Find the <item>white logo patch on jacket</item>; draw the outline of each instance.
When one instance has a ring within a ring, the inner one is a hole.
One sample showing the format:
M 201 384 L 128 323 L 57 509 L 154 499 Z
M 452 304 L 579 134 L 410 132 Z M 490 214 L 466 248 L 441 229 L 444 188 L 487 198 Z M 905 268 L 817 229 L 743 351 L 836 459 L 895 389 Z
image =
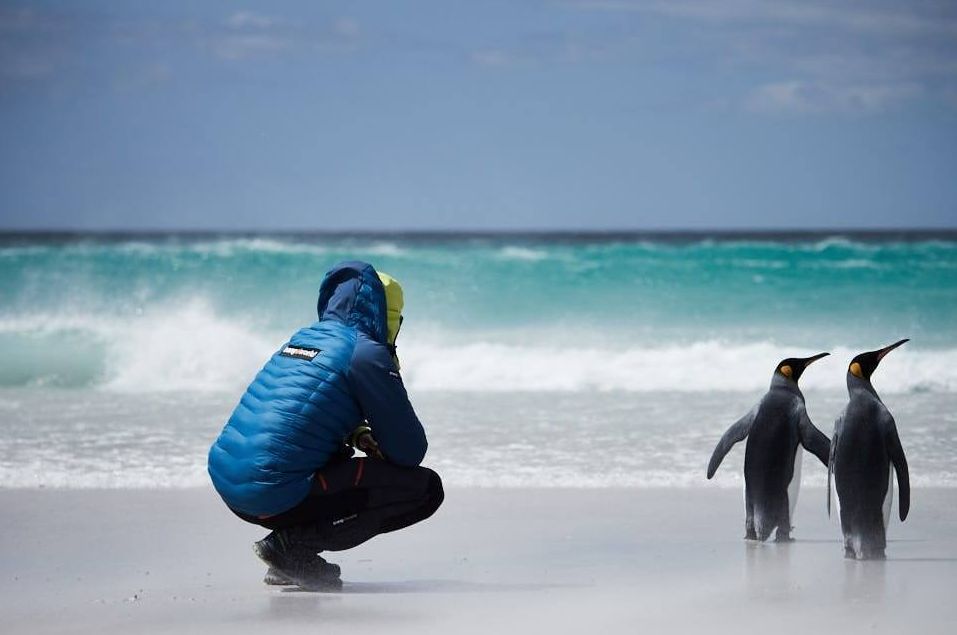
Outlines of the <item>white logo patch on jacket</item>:
M 311 361 L 322 351 L 315 349 L 286 345 L 280 353 L 283 356 Z

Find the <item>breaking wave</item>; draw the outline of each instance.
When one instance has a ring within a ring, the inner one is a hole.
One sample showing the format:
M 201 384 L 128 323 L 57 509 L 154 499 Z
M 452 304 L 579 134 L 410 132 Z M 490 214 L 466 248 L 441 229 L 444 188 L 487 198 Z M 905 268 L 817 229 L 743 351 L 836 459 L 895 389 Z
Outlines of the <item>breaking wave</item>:
M 250 320 L 220 315 L 206 301 L 195 299 L 160 310 L 121 318 L 92 313 L 37 314 L 0 318 L 0 387 L 35 386 L 88 387 L 124 392 L 241 390 L 293 330 L 264 329 Z M 557 325 L 546 336 L 533 337 L 521 332 L 455 333 L 435 326 L 405 335 L 399 346 L 405 380 L 410 389 L 475 392 L 568 391 L 755 391 L 767 386 L 774 365 L 784 357 L 811 355 L 820 351 L 766 341 L 746 344 L 712 340 L 656 345 L 641 344 L 621 345 L 634 339 L 627 330 L 584 344 L 551 344 L 570 340 Z M 957 392 L 957 349 L 925 350 L 903 348 L 893 354 L 875 376 L 875 384 L 881 392 Z M 833 347 L 832 354 L 807 371 L 801 381 L 804 388 L 843 388 L 845 363 L 859 351 Z

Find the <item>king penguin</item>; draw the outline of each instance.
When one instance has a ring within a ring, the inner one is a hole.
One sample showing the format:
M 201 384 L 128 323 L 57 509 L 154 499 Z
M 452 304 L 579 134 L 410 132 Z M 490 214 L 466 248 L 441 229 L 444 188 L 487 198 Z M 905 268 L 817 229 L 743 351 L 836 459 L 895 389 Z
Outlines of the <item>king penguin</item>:
M 891 467 L 896 471 L 899 488 L 899 515 L 901 522 L 906 519 L 910 504 L 908 465 L 903 451 L 894 419 L 878 395 L 870 380 L 879 363 L 888 353 L 910 340 L 904 339 L 881 349 L 859 354 L 850 362 L 846 377 L 850 401 L 836 421 L 829 463 L 827 508 L 830 515 L 832 478 L 836 488 L 846 559 L 881 559 L 885 558 L 886 534 L 893 496 L 893 475 Z
M 744 469 L 745 479 L 746 539 L 765 541 L 776 527 L 776 541 L 790 542 L 791 521 L 800 487 L 801 445 L 811 452 L 826 466 L 828 462 L 830 443 L 827 437 L 813 425 L 806 411 L 804 396 L 798 386 L 798 381 L 808 365 L 829 354 L 822 353 L 808 358 L 791 358 L 781 361 L 774 371 L 769 390 L 752 410 L 729 428 L 718 442 L 708 466 L 707 478 L 711 479 L 725 456 L 733 445 L 747 437 Z

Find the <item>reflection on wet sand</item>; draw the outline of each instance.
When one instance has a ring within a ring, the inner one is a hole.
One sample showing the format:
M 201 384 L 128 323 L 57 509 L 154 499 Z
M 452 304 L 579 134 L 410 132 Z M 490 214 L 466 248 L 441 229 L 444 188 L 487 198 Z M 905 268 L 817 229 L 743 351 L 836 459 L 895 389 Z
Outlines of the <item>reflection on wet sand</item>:
M 844 581 L 842 589 L 842 596 L 845 601 L 877 603 L 882 602 L 886 594 L 886 563 L 880 560 L 860 561 L 846 560 L 844 570 Z
M 783 601 L 789 597 L 792 585 L 791 578 L 791 545 L 786 543 L 782 544 L 745 542 L 745 569 L 746 585 L 748 596 L 754 599 L 777 600 Z

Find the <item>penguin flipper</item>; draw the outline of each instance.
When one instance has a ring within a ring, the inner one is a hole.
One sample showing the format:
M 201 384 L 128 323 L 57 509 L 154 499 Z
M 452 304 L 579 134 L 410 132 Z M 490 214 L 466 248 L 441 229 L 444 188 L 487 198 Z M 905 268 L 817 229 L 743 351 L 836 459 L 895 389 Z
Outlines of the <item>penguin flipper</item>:
M 893 417 L 888 414 L 887 419 L 884 423 L 887 440 L 887 448 L 888 456 L 896 471 L 899 491 L 899 516 L 901 521 L 905 520 L 909 512 L 910 500 L 909 473 L 907 461 L 899 437 Z
M 711 479 L 714 475 L 724 457 L 736 443 L 746 438 L 749 433 L 757 411 L 757 406 L 731 426 L 723 435 L 716 446 L 710 459 L 706 478 Z
M 799 423 L 799 435 L 802 446 L 817 457 L 823 465 L 828 466 L 830 458 L 831 448 L 831 441 L 818 429 L 813 424 L 805 411 L 803 411 Z
M 831 500 L 832 478 L 832 465 L 829 461 L 828 467 L 827 486 L 827 512 L 829 519 L 831 515 Z
M 839 440 L 843 424 L 844 415 L 842 414 L 835 422 L 833 437 L 830 444 L 830 450 L 828 463 L 827 492 L 827 511 L 829 518 L 831 513 L 832 485 L 832 481 L 835 465 L 834 465 L 836 450 Z

